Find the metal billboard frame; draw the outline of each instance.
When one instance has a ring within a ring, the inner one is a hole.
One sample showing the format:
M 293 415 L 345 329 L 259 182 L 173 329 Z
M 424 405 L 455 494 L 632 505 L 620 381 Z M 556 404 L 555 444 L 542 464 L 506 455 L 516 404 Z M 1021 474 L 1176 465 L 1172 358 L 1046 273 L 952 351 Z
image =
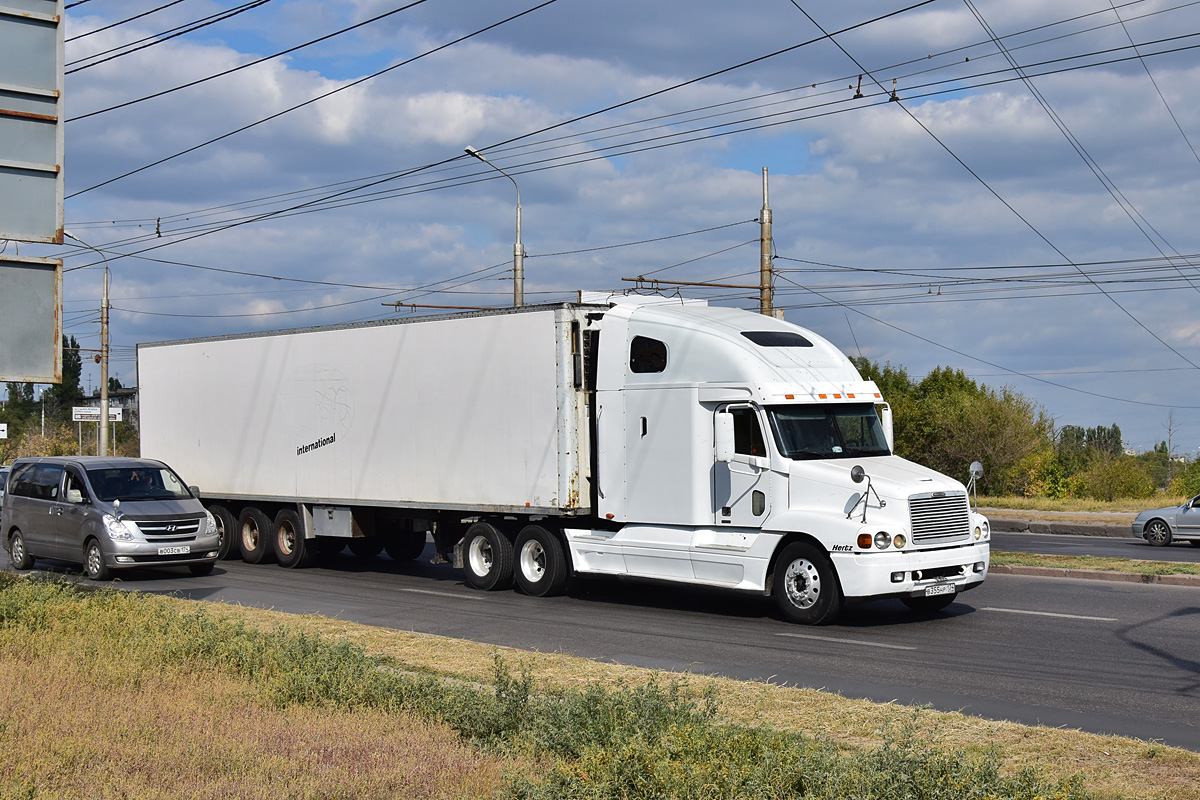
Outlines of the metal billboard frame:
M 64 4 L 65 0 L 0 0 L 0 239 L 62 244 L 64 225 Z

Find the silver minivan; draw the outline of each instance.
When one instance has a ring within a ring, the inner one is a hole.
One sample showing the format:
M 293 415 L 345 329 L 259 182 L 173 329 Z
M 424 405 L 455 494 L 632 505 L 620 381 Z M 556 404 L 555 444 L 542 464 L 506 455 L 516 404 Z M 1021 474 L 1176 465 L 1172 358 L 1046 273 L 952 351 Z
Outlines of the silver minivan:
M 99 580 L 110 578 L 112 570 L 151 566 L 186 565 L 195 576 L 211 573 L 219 551 L 219 537 L 214 519 L 177 474 L 163 462 L 138 458 L 78 456 L 17 459 L 11 467 L 2 522 L 3 542 L 15 569 L 30 569 L 37 557 L 81 563 L 88 578 Z

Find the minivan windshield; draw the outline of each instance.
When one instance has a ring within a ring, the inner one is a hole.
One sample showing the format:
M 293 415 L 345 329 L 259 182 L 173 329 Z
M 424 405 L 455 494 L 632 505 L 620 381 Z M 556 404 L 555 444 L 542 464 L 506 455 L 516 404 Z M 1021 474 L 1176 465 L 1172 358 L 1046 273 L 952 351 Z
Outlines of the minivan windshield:
M 123 501 L 174 500 L 190 498 L 192 494 L 175 473 L 166 467 L 150 466 L 132 466 L 128 467 L 110 467 L 87 470 L 89 482 L 101 501 L 110 501 L 118 499 Z
M 768 415 L 782 455 L 793 460 L 828 459 L 889 455 L 890 451 L 881 423 L 872 404 L 831 404 L 825 405 L 798 406 L 794 405 L 767 407 Z

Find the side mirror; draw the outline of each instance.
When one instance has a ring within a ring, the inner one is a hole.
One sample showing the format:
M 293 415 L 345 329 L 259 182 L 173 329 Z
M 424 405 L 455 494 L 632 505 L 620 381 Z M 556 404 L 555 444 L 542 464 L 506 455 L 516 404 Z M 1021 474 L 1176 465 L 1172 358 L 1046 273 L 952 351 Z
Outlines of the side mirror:
M 975 461 L 970 464 L 969 471 L 970 477 L 975 480 L 980 479 L 983 475 L 983 469 L 982 465 L 979 461 Z
M 719 413 L 715 414 L 714 432 L 715 460 L 719 463 L 728 463 L 732 461 L 734 453 L 734 423 L 732 415 L 728 413 Z
M 192 486 L 188 486 L 189 491 L 195 496 L 198 497 L 200 492 L 199 487 L 194 485 L 190 485 Z
M 860 465 L 856 465 L 851 469 L 850 476 L 855 483 L 861 483 L 865 477 L 865 469 Z
M 68 489 L 66 493 L 66 501 L 71 504 L 82 504 L 84 501 L 81 490 L 77 489 Z

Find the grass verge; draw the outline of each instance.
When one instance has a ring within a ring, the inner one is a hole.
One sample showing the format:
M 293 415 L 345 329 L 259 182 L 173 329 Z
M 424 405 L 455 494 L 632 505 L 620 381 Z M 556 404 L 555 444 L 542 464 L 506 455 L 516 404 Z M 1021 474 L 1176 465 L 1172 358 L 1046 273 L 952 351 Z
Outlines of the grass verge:
M 1145 575 L 1200 575 L 1200 565 L 1189 563 L 1139 560 L 1088 556 L 1042 555 L 1028 553 L 991 551 L 990 563 L 994 566 L 1012 565 L 1107 571 Z
M 1160 494 L 1148 499 L 1120 499 L 1112 501 L 1104 501 L 1078 498 L 1074 499 L 1060 499 L 1037 497 L 997 496 L 999 497 L 981 496 L 977 499 L 980 507 L 1009 510 L 1085 513 L 1090 514 L 1104 514 L 1135 515 L 1142 510 L 1172 506 L 1182 504 L 1188 497 Z
M 1192 797 L 1200 779 L 1200 756 L 1160 745 L 843 699 L 829 693 L 690 675 L 674 677 L 554 654 L 505 654 L 487 646 L 330 620 L 112 591 L 85 593 L 63 585 L 0 574 L 0 683 L 10 690 L 0 700 L 0 797 L 217 797 L 776 798 L 914 800 L 973 798 L 1040 800 Z

